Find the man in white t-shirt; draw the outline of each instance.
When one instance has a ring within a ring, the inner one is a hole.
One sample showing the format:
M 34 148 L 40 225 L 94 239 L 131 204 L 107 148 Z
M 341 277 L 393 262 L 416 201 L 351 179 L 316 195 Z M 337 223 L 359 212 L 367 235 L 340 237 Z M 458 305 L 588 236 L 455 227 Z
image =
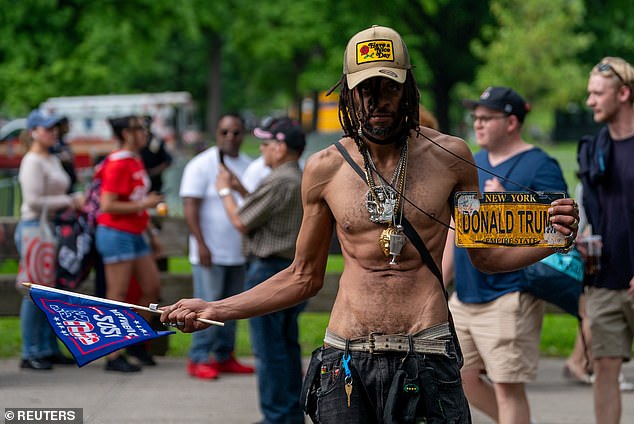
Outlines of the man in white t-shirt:
M 253 192 L 264 178 L 270 174 L 271 168 L 265 164 L 263 156 L 259 156 L 250 164 L 240 179 L 243 186 L 247 193 Z
M 219 119 L 216 132 L 217 146 L 209 148 L 191 159 L 184 170 L 179 193 L 183 200 L 184 216 L 190 232 L 189 241 L 189 258 L 192 265 L 194 288 L 194 296 L 210 301 L 225 298 L 243 291 L 246 261 L 241 252 L 241 235 L 230 222 L 225 211 L 222 200 L 223 193 L 216 191 L 216 179 L 221 159 L 237 178 L 241 177 L 251 161 L 249 157 L 239 152 L 243 140 L 245 128 L 243 119 L 238 114 L 225 114 Z M 193 335 L 189 354 L 188 373 L 194 377 L 204 379 L 216 379 L 221 372 L 236 373 L 253 373 L 253 368 L 237 362 L 234 356 L 235 334 L 235 320 L 222 327 L 213 326 Z

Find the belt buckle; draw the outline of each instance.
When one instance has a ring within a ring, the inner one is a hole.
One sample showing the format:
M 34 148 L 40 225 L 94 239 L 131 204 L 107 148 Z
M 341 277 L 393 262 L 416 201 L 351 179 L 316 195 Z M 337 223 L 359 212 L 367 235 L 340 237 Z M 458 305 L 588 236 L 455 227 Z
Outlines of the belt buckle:
M 367 340 L 368 342 L 368 350 L 370 354 L 373 354 L 374 353 L 375 345 L 375 340 L 374 336 L 377 335 L 381 335 L 384 333 L 378 332 L 371 332 L 368 336 Z

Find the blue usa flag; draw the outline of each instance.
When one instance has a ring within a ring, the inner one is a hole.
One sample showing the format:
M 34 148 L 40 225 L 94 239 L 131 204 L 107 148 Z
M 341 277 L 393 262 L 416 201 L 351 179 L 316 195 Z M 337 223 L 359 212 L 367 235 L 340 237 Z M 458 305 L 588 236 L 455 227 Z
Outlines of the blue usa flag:
M 30 295 L 34 302 L 45 314 L 56 335 L 65 345 L 75 359 L 79 367 L 119 349 L 138 343 L 174 333 L 170 331 L 155 331 L 144 318 L 132 310 L 131 305 L 113 301 L 35 285 L 30 285 Z

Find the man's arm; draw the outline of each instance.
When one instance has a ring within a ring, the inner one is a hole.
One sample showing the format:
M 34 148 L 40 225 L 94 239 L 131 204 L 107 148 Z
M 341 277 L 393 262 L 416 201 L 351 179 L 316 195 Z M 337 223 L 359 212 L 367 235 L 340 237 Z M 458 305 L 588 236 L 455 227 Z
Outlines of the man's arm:
M 483 272 L 492 273 L 513 271 L 523 268 L 548 256 L 556 252 L 554 248 L 510 247 L 502 248 L 468 248 L 468 252 L 471 260 L 474 266 Z M 576 237 L 577 227 L 579 219 L 578 214 L 578 209 L 573 199 L 569 198 L 555 200 L 548 211 L 553 228 L 572 241 Z
M 454 252 L 455 244 L 455 232 L 451 228 L 448 232 L 445 246 L 442 259 L 442 266 L 443 282 L 446 288 L 450 285 L 454 278 L 455 274 Z M 454 225 L 453 218 L 450 225 L 453 227 Z
M 552 254 L 556 250 L 550 248 L 505 247 L 503 248 L 468 248 L 468 254 L 474 266 L 480 271 L 489 273 L 506 272 L 521 269 Z M 555 200 L 549 209 L 550 220 L 554 229 L 566 236 L 572 234 L 575 238 L 579 219 L 578 208 L 572 198 Z M 454 165 L 457 179 L 457 183 L 454 192 L 463 191 L 475 191 L 479 192 L 478 179 L 473 157 L 466 146 L 459 146 L 456 153 L 463 156 L 467 161 L 457 161 Z
M 221 197 L 222 202 L 229 219 L 233 226 L 242 234 L 247 234 L 248 229 L 241 219 L 238 213 L 239 208 L 231 192 L 232 188 L 232 180 L 235 176 L 225 167 L 221 165 L 216 180 L 216 188 Z
M 200 225 L 200 210 L 203 199 L 192 197 L 183 197 L 183 209 L 184 217 L 190 233 L 194 238 L 198 246 L 200 265 L 207 267 L 212 267 L 212 257 L 211 252 L 204 239 Z
M 306 166 L 302 183 L 302 200 L 304 211 L 302 223 L 296 245 L 296 253 L 293 262 L 289 267 L 262 283 L 249 290 L 228 298 L 213 302 L 207 302 L 200 299 L 184 299 L 163 308 L 162 322 L 176 322 L 185 324 L 179 328 L 186 333 L 199 330 L 209 325 L 194 320 L 199 317 L 219 321 L 241 319 L 261 315 L 283 309 L 299 303 L 315 295 L 322 288 L 334 222 L 334 218 L 323 196 L 330 175 L 335 167 L 331 161 L 319 160 L 320 154 L 317 159 L 311 158 Z

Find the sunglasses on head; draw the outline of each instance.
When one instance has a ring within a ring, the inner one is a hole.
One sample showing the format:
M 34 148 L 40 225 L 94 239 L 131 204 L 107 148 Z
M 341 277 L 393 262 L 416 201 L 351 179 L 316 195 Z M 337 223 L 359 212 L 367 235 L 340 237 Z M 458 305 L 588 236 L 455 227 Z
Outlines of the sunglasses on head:
M 596 69 L 600 72 L 606 72 L 610 71 L 611 72 L 620 80 L 622 84 L 626 84 L 622 76 L 615 70 L 613 66 L 606 62 L 600 62 L 596 67 Z

